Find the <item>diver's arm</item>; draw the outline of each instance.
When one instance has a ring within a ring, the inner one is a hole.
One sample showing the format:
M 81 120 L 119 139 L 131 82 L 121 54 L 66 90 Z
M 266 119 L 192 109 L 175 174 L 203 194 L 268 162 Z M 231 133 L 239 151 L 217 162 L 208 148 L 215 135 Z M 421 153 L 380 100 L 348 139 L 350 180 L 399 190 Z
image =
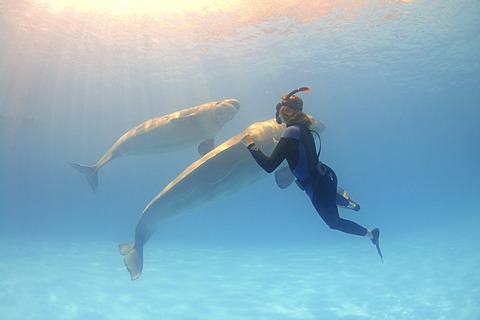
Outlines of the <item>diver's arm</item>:
M 270 173 L 274 171 L 283 161 L 291 150 L 298 147 L 299 142 L 297 139 L 287 138 L 281 138 L 270 156 L 265 155 L 256 145 L 252 140 L 247 147 L 250 152 L 256 161 L 266 172 Z

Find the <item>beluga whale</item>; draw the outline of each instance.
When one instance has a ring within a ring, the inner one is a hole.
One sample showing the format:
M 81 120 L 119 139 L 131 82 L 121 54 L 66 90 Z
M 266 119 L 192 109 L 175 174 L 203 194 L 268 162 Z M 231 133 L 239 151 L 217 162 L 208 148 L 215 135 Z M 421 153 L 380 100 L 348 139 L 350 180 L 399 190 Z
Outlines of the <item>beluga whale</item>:
M 225 100 L 210 102 L 176 112 L 160 117 L 151 119 L 129 130 L 116 141 L 98 161 L 95 165 L 90 166 L 69 162 L 71 166 L 86 176 L 88 183 L 94 192 L 98 192 L 98 170 L 111 161 L 124 156 L 162 153 L 179 150 L 194 145 L 198 145 L 198 152 L 203 156 L 214 148 L 214 138 L 223 126 L 234 117 L 241 107 L 237 99 L 225 99 Z
M 161 224 L 170 219 L 194 211 L 234 194 L 260 180 L 268 175 L 255 161 L 241 141 L 242 137 L 246 134 L 250 135 L 259 148 L 267 154 L 272 152 L 286 127 L 282 124 L 277 124 L 276 119 L 251 124 L 246 130 L 231 138 L 208 153 L 188 167 L 170 183 L 156 196 L 150 202 L 144 209 L 136 225 L 134 241 L 130 243 L 123 243 L 119 245 L 120 253 L 125 256 L 124 263 L 131 276 L 132 281 L 138 279 L 142 273 L 143 265 L 143 256 L 144 246 Z M 325 129 L 322 121 L 312 118 L 312 129 L 319 133 Z M 291 174 L 291 181 L 287 183 L 281 183 L 282 188 L 294 182 Z M 284 168 L 279 168 L 279 172 L 283 172 Z M 281 176 L 289 176 L 282 173 Z

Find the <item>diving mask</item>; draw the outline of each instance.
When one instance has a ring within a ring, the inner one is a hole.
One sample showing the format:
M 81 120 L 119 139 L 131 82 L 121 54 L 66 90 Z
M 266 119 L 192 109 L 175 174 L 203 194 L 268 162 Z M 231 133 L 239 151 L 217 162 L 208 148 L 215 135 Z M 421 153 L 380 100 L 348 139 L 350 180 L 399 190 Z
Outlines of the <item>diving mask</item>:
M 302 111 L 303 109 L 303 100 L 299 97 L 295 95 L 294 94 L 298 92 L 306 92 L 310 91 L 310 87 L 300 87 L 290 92 L 289 94 L 282 96 L 281 102 L 279 102 L 276 106 L 276 122 L 281 125 L 282 121 L 280 115 L 280 108 L 283 106 L 287 106 L 293 109 Z

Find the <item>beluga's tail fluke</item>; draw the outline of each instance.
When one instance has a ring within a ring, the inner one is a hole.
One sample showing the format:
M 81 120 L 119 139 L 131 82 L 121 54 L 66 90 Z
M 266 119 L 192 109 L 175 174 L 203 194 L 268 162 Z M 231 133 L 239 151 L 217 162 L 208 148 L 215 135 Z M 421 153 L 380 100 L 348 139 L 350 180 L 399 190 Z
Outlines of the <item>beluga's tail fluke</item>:
M 143 268 L 143 246 L 137 248 L 133 242 L 131 243 L 123 243 L 119 245 L 120 253 L 125 256 L 124 263 L 131 276 L 131 280 L 135 280 L 139 278 L 142 272 Z
M 81 173 L 85 175 L 88 182 L 93 191 L 96 192 L 98 191 L 98 173 L 97 166 L 88 166 L 69 162 L 70 165 L 74 168 Z

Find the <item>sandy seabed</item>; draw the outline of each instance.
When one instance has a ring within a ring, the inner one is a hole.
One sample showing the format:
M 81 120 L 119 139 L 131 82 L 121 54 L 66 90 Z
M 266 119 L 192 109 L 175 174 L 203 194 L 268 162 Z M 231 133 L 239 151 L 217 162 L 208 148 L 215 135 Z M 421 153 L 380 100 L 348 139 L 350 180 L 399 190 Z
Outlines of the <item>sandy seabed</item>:
M 480 253 L 468 251 L 474 244 L 466 240 L 461 243 L 442 243 L 432 241 L 422 246 L 412 241 L 384 245 L 385 264 L 380 262 L 373 247 L 363 242 L 354 245 L 270 247 L 238 247 L 171 245 L 149 243 L 146 248 L 144 272 L 138 280 L 132 282 L 114 243 L 73 243 L 69 244 L 25 242 L 3 242 L 0 246 L 2 279 L 0 283 L 0 308 L 3 319 L 210 319 L 438 319 L 480 319 Z

